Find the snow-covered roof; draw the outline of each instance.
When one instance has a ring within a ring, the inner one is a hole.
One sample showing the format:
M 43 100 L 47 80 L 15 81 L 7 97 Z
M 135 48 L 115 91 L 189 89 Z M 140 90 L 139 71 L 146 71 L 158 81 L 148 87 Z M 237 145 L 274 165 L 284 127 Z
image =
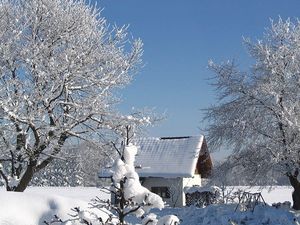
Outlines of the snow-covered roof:
M 142 167 L 141 168 L 137 167 L 136 170 L 140 177 L 190 177 L 194 176 L 195 171 L 200 152 L 204 137 L 202 136 L 191 136 L 187 137 L 176 137 L 154 138 L 141 138 L 136 140 L 136 145 L 140 147 L 137 155 L 135 164 Z
M 138 152 L 135 159 L 135 165 L 136 171 L 140 177 L 162 177 L 166 178 L 185 177 L 193 177 L 197 168 L 195 167 L 200 168 L 197 164 L 200 155 L 200 151 L 202 146 L 204 142 L 204 138 L 201 134 L 201 136 L 173 137 L 149 138 L 140 138 L 135 140 L 134 142 L 138 147 Z M 102 169 L 99 174 L 99 177 L 110 177 L 112 173 L 111 169 L 107 168 L 108 169 Z M 202 156 L 202 150 L 201 153 Z

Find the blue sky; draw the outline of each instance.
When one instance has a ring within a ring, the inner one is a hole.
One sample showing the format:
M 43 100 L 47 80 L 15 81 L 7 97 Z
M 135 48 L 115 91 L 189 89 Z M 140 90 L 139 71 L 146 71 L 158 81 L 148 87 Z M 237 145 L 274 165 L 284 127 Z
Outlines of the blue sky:
M 158 113 L 167 112 L 167 119 L 154 128 L 149 129 L 148 134 L 152 136 L 177 136 L 196 135 L 202 132 L 199 128 L 206 125 L 201 123 L 202 115 L 201 109 L 208 107 L 216 102 L 213 88 L 209 84 L 209 78 L 214 75 L 207 69 L 207 63 L 209 59 L 220 62 L 235 58 L 242 68 L 246 68 L 251 62 L 242 43 L 242 37 L 249 37 L 254 40 L 262 38 L 265 28 L 270 25 L 270 18 L 277 20 L 280 15 L 284 19 L 289 17 L 293 19 L 300 17 L 300 0 L 283 1 L 275 0 L 253 0 L 249 1 L 235 0 L 138 0 L 94 0 L 103 10 L 102 15 L 107 18 L 109 23 L 119 25 L 130 24 L 130 32 L 133 37 L 140 38 L 144 41 L 144 53 L 143 60 L 145 65 L 131 84 L 121 91 L 123 101 L 119 107 L 123 112 L 128 112 L 131 108 L 154 107 Z

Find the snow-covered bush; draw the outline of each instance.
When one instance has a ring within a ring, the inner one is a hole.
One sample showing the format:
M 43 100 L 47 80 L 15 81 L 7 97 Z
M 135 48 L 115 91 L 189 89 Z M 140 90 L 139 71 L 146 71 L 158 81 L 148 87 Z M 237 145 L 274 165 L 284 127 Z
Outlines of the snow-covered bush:
M 157 219 L 157 216 L 155 214 L 151 213 L 145 217 L 142 221 L 142 225 L 176 225 L 180 224 L 180 221 L 177 216 L 173 215 L 169 215 L 163 216 L 159 219 Z
M 112 191 L 116 196 L 117 201 L 119 202 L 115 209 L 119 216 L 121 224 L 126 216 L 131 213 L 135 214 L 137 217 L 141 217 L 150 211 L 150 209 L 155 208 L 161 209 L 164 207 L 164 203 L 161 197 L 156 194 L 151 192 L 146 188 L 142 186 L 139 180 L 139 176 L 135 170 L 134 162 L 137 151 L 137 146 L 130 144 L 125 146 L 124 150 L 123 161 L 121 158 L 117 159 L 114 165 L 113 172 L 112 180 L 113 182 L 112 187 Z
M 114 213 L 106 220 L 87 210 L 81 210 L 78 208 L 74 208 L 75 215 L 73 215 L 73 219 L 82 224 L 94 225 L 98 225 L 121 224 L 119 225 L 127 224 L 125 218 L 129 215 L 134 215 L 138 218 L 140 218 L 143 225 L 175 225 L 179 224 L 179 220 L 177 216 L 173 215 L 167 215 L 160 218 L 157 218 L 155 214 L 151 213 L 149 215 L 150 210 L 154 208 L 162 210 L 165 206 L 161 197 L 141 185 L 138 174 L 135 170 L 134 162 L 138 149 L 138 147 L 130 143 L 128 145 L 124 146 L 123 153 L 119 158 L 115 160 L 112 170 L 112 184 L 109 190 L 114 196 L 116 200 L 115 204 L 110 201 L 104 201 L 99 198 L 94 199 L 91 203 L 92 209 L 106 210 L 107 209 Z M 56 217 L 51 221 L 47 224 L 58 223 L 63 224 L 67 221 L 60 220 L 62 219 Z
M 112 185 L 110 190 L 114 197 L 116 201 L 115 203 L 109 202 L 101 202 L 100 200 L 98 206 L 103 206 L 108 207 L 118 216 L 120 224 L 125 224 L 125 217 L 133 213 L 137 217 L 143 219 L 141 224 L 154 224 L 152 225 L 161 224 L 165 224 L 168 220 L 168 224 L 179 224 L 179 219 L 175 216 L 168 216 L 157 219 L 155 214 L 149 213 L 151 209 L 155 208 L 160 209 L 164 208 L 164 203 L 161 197 L 157 194 L 153 193 L 146 188 L 142 186 L 139 180 L 139 176 L 135 170 L 135 156 L 139 148 L 131 143 L 130 143 L 123 148 L 123 154 L 117 159 L 116 159 L 112 168 Z

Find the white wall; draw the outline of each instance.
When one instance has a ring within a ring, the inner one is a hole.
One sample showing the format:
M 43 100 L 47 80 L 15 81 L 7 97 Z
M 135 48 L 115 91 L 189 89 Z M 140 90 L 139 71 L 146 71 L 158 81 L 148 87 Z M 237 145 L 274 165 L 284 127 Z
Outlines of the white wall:
M 183 188 L 186 187 L 191 187 L 196 185 L 200 186 L 202 185 L 201 182 L 201 175 L 196 175 L 195 173 L 194 177 L 188 178 L 183 178 Z
M 165 187 L 165 186 L 169 187 L 170 191 L 170 198 L 165 198 L 163 199 L 169 206 L 174 207 L 181 207 L 185 205 L 185 195 L 183 191 L 185 186 L 186 187 L 190 187 L 194 185 L 198 185 L 201 186 L 201 177 L 200 175 L 196 175 L 192 178 L 156 178 L 152 177 L 148 178 L 143 178 L 145 179 L 142 185 L 150 190 L 151 190 L 151 187 Z
M 183 205 L 182 186 L 182 178 L 160 178 L 148 177 L 150 178 L 145 178 L 144 183 L 143 181 L 142 185 L 150 190 L 151 190 L 151 187 L 169 187 L 170 191 L 170 198 L 163 198 L 163 199 L 166 203 L 167 204 L 172 207 L 182 207 Z
M 169 187 L 170 191 L 170 198 L 163 198 L 167 205 L 171 207 L 180 207 L 185 206 L 185 196 L 184 191 L 183 191 L 185 187 L 192 187 L 193 185 L 197 185 L 201 186 L 201 176 L 199 175 L 194 175 L 194 177 L 190 178 L 154 178 L 156 177 L 142 178 L 141 181 L 142 185 L 151 191 L 151 187 Z M 112 193 L 111 198 L 111 199 L 114 204 L 114 196 Z

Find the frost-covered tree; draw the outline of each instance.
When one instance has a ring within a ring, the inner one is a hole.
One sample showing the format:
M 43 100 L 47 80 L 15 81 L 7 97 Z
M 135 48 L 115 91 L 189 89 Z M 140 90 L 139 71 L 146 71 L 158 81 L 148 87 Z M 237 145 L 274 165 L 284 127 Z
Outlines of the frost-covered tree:
M 279 19 L 276 23 L 272 22 L 263 39 L 254 43 L 248 39 L 244 40 L 248 49 L 255 62 L 248 72 L 241 72 L 233 61 L 219 65 L 210 62 L 208 67 L 216 73 L 214 84 L 219 97 L 219 103 L 206 110 L 206 120 L 210 123 L 208 127 L 208 140 L 212 147 L 217 147 L 224 144 L 233 148 L 233 155 L 227 160 L 227 168 L 234 169 L 239 176 L 247 176 L 255 181 L 260 180 L 272 179 L 272 171 L 280 172 L 288 177 L 291 184 L 295 189 L 293 194 L 294 208 L 300 210 L 300 184 L 297 178 L 300 164 L 300 42 L 300 22 Z
M 9 0 L 0 2 L 0 168 L 0 175 L 8 191 L 24 191 L 35 173 L 48 166 L 61 151 L 66 142 L 72 143 L 72 138 L 78 138 L 86 140 L 101 133 L 103 129 L 109 129 L 116 119 L 120 119 L 111 106 L 118 101 L 113 94 L 114 90 L 129 83 L 139 64 L 142 53 L 142 44 L 140 40 L 129 40 L 126 36 L 126 27 L 116 28 L 110 28 L 105 19 L 101 17 L 99 9 L 85 4 L 85 0 Z
M 97 186 L 101 183 L 98 177 L 99 168 L 104 167 L 105 163 L 113 157 L 112 151 L 109 149 L 107 149 L 111 147 L 106 143 L 95 143 L 84 141 L 78 144 L 73 144 L 69 146 L 64 146 L 60 153 L 45 169 L 40 171 L 36 173 L 30 184 L 36 186 Z
M 116 156 L 123 153 L 119 151 L 118 146 L 124 144 L 124 139 L 128 140 L 137 134 L 132 130 L 136 130 L 143 133 L 145 127 L 154 124 L 160 118 L 148 110 L 140 110 L 134 112 L 129 115 L 116 117 L 113 123 L 106 124 L 110 128 L 100 137 L 98 137 L 99 140 L 94 139 L 87 141 L 81 141 L 77 144 L 73 143 L 68 145 L 63 146 L 62 150 L 48 167 L 36 174 L 31 183 L 32 185 L 45 186 L 100 186 L 102 182 L 98 177 L 99 169 L 104 167 L 118 157 Z M 120 136 L 124 137 L 120 143 Z
M 84 186 L 84 174 L 82 170 L 82 166 L 77 155 L 73 155 L 72 152 L 63 150 L 65 152 L 69 154 L 63 157 L 65 158 L 59 157 L 55 158 L 46 168 L 37 172 L 31 181 L 29 185 L 38 186 L 57 186 L 61 187 L 65 186 L 70 187 L 80 186 Z

